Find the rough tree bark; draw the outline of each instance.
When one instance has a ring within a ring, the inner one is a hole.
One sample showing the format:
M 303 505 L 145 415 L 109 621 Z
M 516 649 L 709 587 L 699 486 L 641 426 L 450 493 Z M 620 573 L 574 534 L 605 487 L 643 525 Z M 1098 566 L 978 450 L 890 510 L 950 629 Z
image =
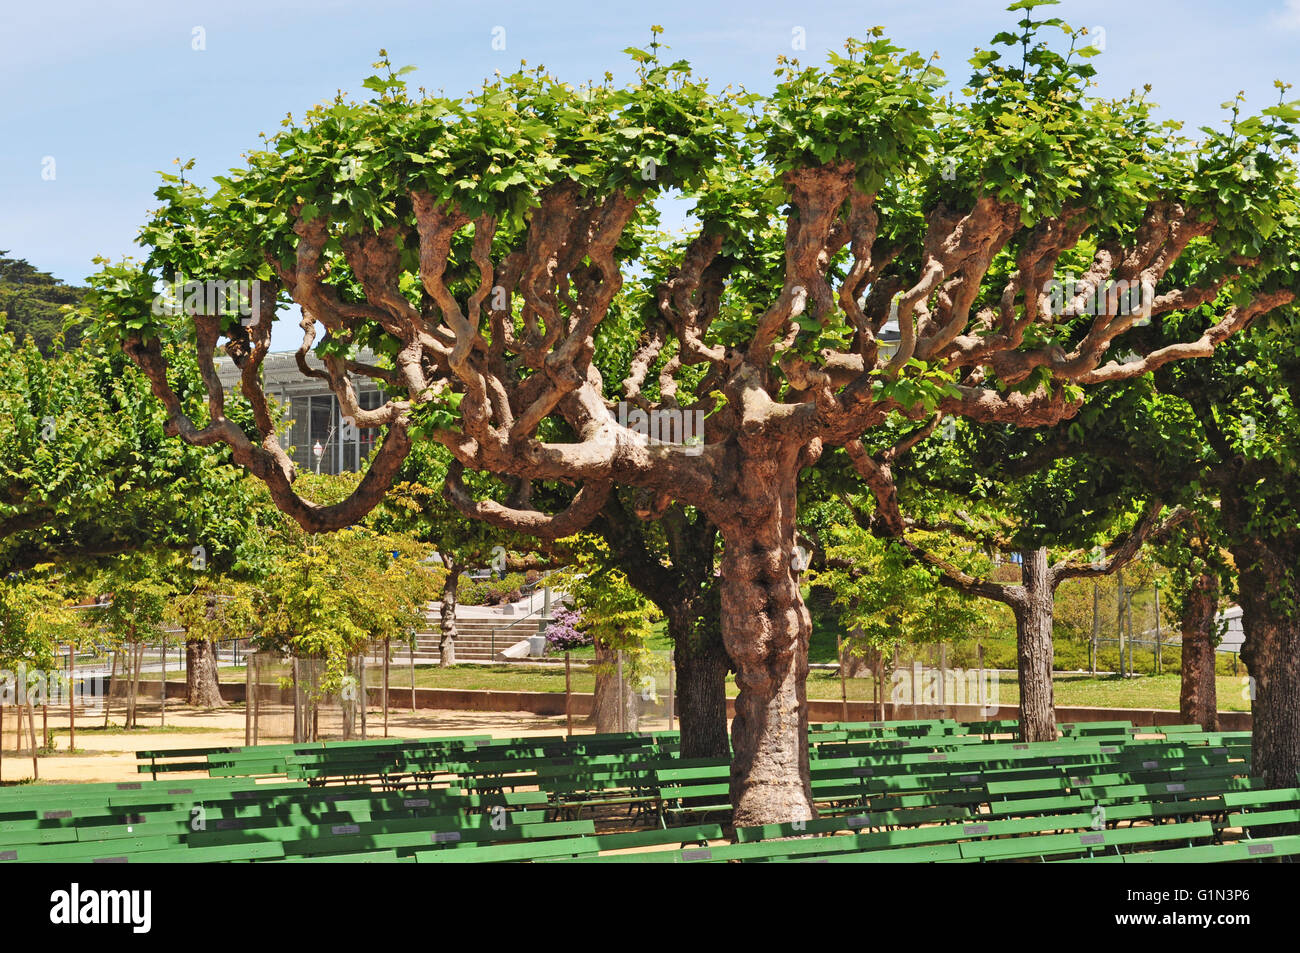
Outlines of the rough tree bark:
M 1288 583 L 1280 562 L 1271 553 L 1261 554 L 1258 547 L 1252 547 L 1254 560 L 1244 559 L 1245 552 L 1235 552 L 1238 562 L 1244 635 L 1241 657 L 1250 674 L 1252 691 L 1252 750 L 1251 773 L 1271 786 L 1294 787 L 1300 774 L 1300 660 L 1300 625 L 1281 607 L 1297 605 L 1297 594 Z
M 1216 617 L 1219 599 L 1219 583 L 1216 574 L 1205 572 L 1196 577 L 1190 590 L 1186 595 L 1180 622 L 1181 638 L 1181 653 L 1180 717 L 1184 722 L 1199 724 L 1207 731 L 1218 731 L 1217 690 L 1215 675 L 1216 647 Z
M 740 467 L 739 491 L 749 498 L 740 520 L 720 523 L 724 541 L 721 590 L 722 634 L 727 651 L 736 666 L 739 691 L 732 727 L 732 798 L 735 826 L 759 825 L 777 817 L 786 822 L 815 818 L 808 763 L 806 684 L 811 617 L 803 603 L 794 564 L 797 467 L 773 454 L 749 461 Z
M 1025 742 L 1055 741 L 1056 737 L 1053 673 L 1053 642 L 1052 633 L 1056 582 L 1048 562 L 1048 554 L 1045 546 L 1022 553 L 1022 597 L 1010 604 L 1015 615 L 1017 627 L 1017 655 L 1020 698 L 1019 715 L 1021 740 Z
M 715 617 L 711 626 L 692 626 L 686 612 L 668 614 L 668 629 L 673 638 L 676 692 L 676 714 L 680 721 L 680 754 L 683 759 L 708 758 L 727 758 L 730 754 L 727 724 L 726 678 L 731 666 Z M 705 628 L 712 631 L 698 631 Z
M 639 707 L 634 690 L 625 677 L 620 681 L 618 666 L 618 651 L 598 638 L 594 643 L 595 655 L 595 678 L 593 710 L 588 720 L 598 733 L 611 733 L 623 731 L 636 731 L 639 727 Z
M 448 574 L 444 583 L 440 614 L 439 663 L 440 667 L 448 667 L 456 663 L 455 650 L 455 641 L 457 636 L 456 617 L 459 580 L 463 567 L 453 562 L 448 567 Z
M 223 708 L 227 705 L 221 696 L 215 654 L 211 643 L 205 639 L 187 639 L 186 644 L 186 669 L 187 701 L 189 705 L 206 708 Z
M 664 553 L 649 551 L 648 524 L 629 513 L 613 495 L 593 524 L 602 534 L 629 581 L 665 615 L 668 633 L 674 644 L 676 710 L 681 730 L 680 753 L 683 758 L 726 758 L 731 754 L 727 720 L 726 678 L 733 665 L 722 640 L 718 580 L 715 571 L 717 528 L 698 512 L 691 520 L 681 507 L 670 507 L 658 522 L 664 537 Z

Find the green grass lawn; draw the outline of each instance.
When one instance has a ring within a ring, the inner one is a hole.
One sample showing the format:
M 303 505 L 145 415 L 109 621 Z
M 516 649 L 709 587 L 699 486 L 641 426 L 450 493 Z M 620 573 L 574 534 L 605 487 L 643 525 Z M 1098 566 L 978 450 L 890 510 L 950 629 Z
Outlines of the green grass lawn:
M 1093 707 L 1178 709 L 1180 679 L 1177 674 L 1131 677 L 1058 674 L 1055 680 L 1055 702 L 1062 707 Z M 416 669 L 416 687 L 513 692 L 564 692 L 565 676 L 563 665 L 550 667 L 501 664 L 497 665 L 459 665 L 444 669 L 434 666 L 421 666 Z M 1245 677 L 1221 676 L 1217 677 L 1219 710 L 1249 711 L 1249 701 L 1244 695 Z M 808 677 L 808 695 L 810 699 L 837 700 L 841 697 L 840 679 L 835 672 L 815 670 Z M 1019 702 L 1018 686 L 1013 673 L 1005 672 L 1000 674 L 995 703 L 1014 706 Z M 849 701 L 873 701 L 873 682 L 867 678 L 847 680 L 846 689 Z M 594 690 L 594 675 L 584 667 L 573 668 L 572 685 L 574 692 L 589 693 Z M 390 671 L 390 691 L 399 691 L 410 686 L 410 669 L 399 665 Z M 223 680 L 242 681 L 243 669 L 224 668 L 221 672 Z M 372 684 L 379 685 L 380 671 L 374 666 L 369 671 Z M 733 678 L 728 678 L 728 696 L 737 694 Z M 890 684 L 884 684 L 885 701 L 889 701 Z

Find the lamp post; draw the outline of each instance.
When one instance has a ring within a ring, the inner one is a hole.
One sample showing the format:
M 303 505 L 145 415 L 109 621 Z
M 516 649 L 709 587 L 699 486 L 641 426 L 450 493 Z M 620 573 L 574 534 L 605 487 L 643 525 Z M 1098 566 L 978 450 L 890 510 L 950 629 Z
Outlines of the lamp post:
M 319 476 L 322 459 L 324 452 L 324 448 L 318 440 L 313 447 L 312 451 L 316 459 L 315 473 Z

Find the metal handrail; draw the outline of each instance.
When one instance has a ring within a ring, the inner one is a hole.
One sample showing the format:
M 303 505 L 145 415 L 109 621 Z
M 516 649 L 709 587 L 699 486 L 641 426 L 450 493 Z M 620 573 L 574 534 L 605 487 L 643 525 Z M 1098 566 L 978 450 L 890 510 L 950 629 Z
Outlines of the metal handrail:
M 495 645 L 498 632 L 508 632 L 520 624 L 528 621 L 538 615 L 538 632 L 542 632 L 543 626 L 539 623 L 551 621 L 551 617 L 546 615 L 547 605 L 545 600 L 542 605 L 530 611 L 524 615 L 504 626 L 493 625 L 490 637 L 490 654 L 494 659 L 496 654 Z M 432 622 L 432 612 L 426 617 Z

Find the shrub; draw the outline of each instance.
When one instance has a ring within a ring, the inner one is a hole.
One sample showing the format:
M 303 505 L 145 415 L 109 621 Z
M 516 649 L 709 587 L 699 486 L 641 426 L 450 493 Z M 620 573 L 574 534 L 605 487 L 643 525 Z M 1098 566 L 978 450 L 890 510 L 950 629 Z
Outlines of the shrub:
M 549 648 L 556 651 L 564 651 L 591 644 L 591 639 L 583 630 L 582 611 L 560 607 L 554 611 L 551 622 L 546 629 L 545 634 Z

